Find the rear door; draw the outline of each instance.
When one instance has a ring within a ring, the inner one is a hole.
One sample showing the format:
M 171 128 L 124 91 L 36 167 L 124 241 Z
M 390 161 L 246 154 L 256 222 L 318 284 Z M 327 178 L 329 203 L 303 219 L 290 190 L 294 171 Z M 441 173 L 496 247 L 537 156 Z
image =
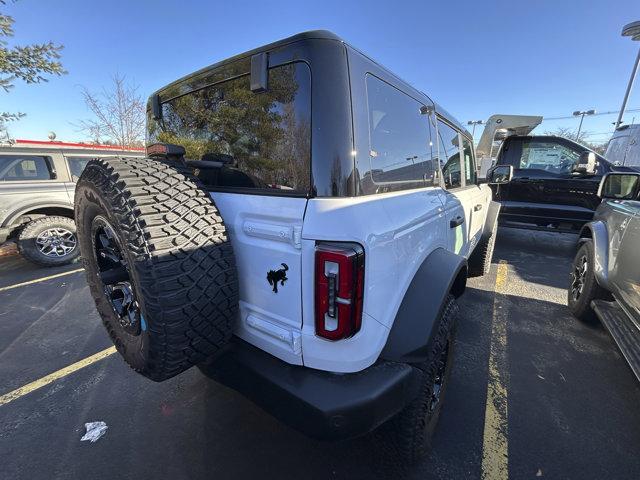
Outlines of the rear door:
M 440 167 L 444 188 L 441 194 L 441 199 L 444 205 L 446 223 L 449 229 L 449 249 L 457 254 L 468 256 L 477 242 L 484 222 L 483 201 L 483 193 L 476 183 L 475 167 L 473 161 L 472 152 L 469 140 L 443 119 L 438 118 L 438 147 Z
M 210 160 L 214 168 L 200 168 L 196 173 L 208 188 L 220 211 L 234 248 L 238 274 L 240 314 L 235 333 L 252 344 L 290 363 L 302 364 L 300 332 L 302 323 L 301 288 L 301 240 L 302 224 L 310 188 L 311 110 L 311 74 L 307 63 L 294 62 L 269 69 L 269 89 L 258 94 L 251 91 L 249 73 L 164 101 L 162 108 L 163 125 L 153 140 L 183 145 L 189 159 Z

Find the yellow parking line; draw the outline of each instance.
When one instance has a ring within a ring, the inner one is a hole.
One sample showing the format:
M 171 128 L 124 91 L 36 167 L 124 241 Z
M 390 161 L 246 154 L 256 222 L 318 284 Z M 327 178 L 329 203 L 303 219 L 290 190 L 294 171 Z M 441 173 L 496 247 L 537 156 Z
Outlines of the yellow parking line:
M 113 346 L 81 360 L 37 380 L 1 396 L 0 397 L 0 406 L 4 405 L 53 382 L 79 370 L 103 359 L 108 357 L 116 352 L 115 346 Z
M 502 299 L 506 286 L 508 267 L 506 261 L 500 261 L 497 272 L 493 308 L 487 391 L 483 440 L 482 475 L 483 480 L 497 480 L 508 479 L 507 393 L 505 368 L 506 362 L 507 337 L 506 333 L 506 316 Z
M 52 279 L 57 278 L 79 272 L 85 270 L 82 268 L 77 269 L 52 275 L 16 284 L 4 287 L 0 287 L 0 292 L 32 284 Z

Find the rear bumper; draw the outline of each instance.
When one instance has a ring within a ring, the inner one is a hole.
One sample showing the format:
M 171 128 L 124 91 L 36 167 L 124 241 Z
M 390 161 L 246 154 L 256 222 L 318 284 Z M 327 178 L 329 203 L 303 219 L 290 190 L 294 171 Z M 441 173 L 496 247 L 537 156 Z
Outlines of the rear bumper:
M 311 437 L 327 440 L 335 440 L 354 437 L 371 431 L 392 417 L 418 395 L 421 372 L 416 368 L 404 363 L 380 362 L 360 372 L 351 374 L 337 374 L 288 364 L 235 337 L 230 347 L 210 366 L 200 367 L 204 373 L 217 381 L 238 391 L 280 420 Z

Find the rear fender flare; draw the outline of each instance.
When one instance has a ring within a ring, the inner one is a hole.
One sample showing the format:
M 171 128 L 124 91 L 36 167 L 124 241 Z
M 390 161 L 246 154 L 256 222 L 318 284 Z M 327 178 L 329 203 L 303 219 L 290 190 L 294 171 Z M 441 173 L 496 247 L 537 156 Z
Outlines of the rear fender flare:
M 3 227 L 11 227 L 17 222 L 20 217 L 34 210 L 46 208 L 59 208 L 67 210 L 73 215 L 73 207 L 71 203 L 55 202 L 43 202 L 41 203 L 36 203 L 22 206 L 18 209 L 11 212 L 4 220 L 1 225 Z
M 601 221 L 594 221 L 586 224 L 582 229 L 580 233 L 580 244 L 589 239 L 593 241 L 594 257 L 594 274 L 600 286 L 608 290 L 609 289 L 608 268 L 608 233 L 606 223 Z
M 385 345 L 381 354 L 381 359 L 409 363 L 420 363 L 426 361 L 433 333 L 437 330 L 437 322 L 445 303 L 447 296 L 451 293 L 457 297 L 463 293 L 466 281 L 466 259 L 442 248 L 438 248 L 429 254 L 418 269 L 405 294 L 397 313 Z

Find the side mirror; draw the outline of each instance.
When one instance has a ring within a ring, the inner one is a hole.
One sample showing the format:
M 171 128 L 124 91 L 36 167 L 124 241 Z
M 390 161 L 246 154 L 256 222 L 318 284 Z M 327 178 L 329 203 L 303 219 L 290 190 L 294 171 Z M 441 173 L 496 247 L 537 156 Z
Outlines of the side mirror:
M 596 173 L 597 161 L 595 153 L 590 151 L 586 151 L 581 153 L 579 158 L 576 164 L 573 169 L 573 173 L 574 172 L 582 174 L 587 174 L 591 175 Z
M 493 165 L 494 161 L 491 157 L 486 156 L 482 157 L 479 163 L 478 174 L 478 178 L 482 181 L 487 182 L 487 174 L 489 170 Z
M 600 183 L 597 195 L 603 199 L 636 200 L 640 198 L 640 173 L 623 173 L 613 172 L 605 175 Z
M 512 179 L 514 170 L 512 165 L 499 165 L 488 169 L 486 177 L 487 183 L 495 185 L 504 184 L 509 183 Z

